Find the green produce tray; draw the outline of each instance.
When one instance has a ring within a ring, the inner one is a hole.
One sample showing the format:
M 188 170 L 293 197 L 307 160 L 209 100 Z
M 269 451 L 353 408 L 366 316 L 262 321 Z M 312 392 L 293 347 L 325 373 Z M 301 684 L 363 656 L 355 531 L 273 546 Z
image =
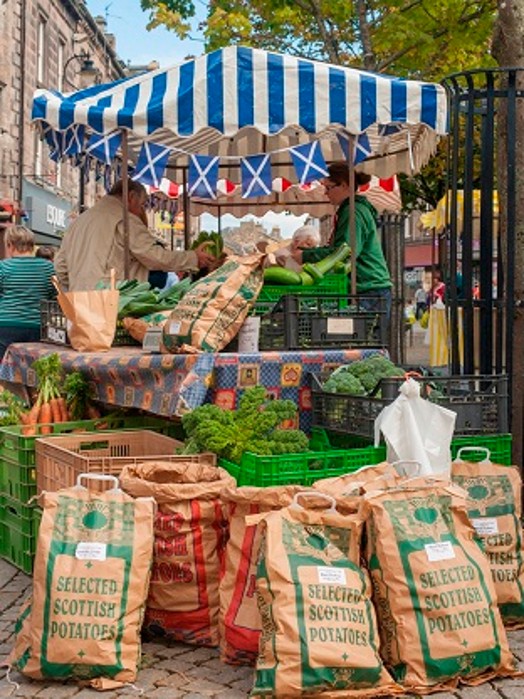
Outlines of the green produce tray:
M 451 444 L 451 455 L 454 460 L 459 449 L 463 447 L 476 447 L 490 449 L 492 463 L 507 465 L 512 465 L 512 434 L 495 434 L 493 435 L 482 435 L 460 436 L 453 438 Z M 335 449 L 343 450 L 366 446 L 366 440 L 350 435 L 332 432 L 318 427 L 313 427 L 310 442 L 310 448 L 321 451 L 329 451 Z M 486 457 L 483 451 L 478 453 L 468 452 L 467 458 L 471 461 L 479 461 Z
M 27 574 L 31 574 L 33 565 L 39 521 L 36 505 L 29 506 L 0 494 L 0 555 Z
M 322 280 L 313 286 L 291 285 L 281 286 L 283 285 L 264 285 L 257 300 L 264 303 L 271 302 L 277 302 L 282 296 L 287 294 L 298 295 L 314 295 L 318 296 L 331 294 L 340 295 L 348 295 L 348 278 L 346 274 L 342 273 L 333 273 L 325 275 Z M 266 312 L 266 307 L 263 307 L 260 312 Z
M 227 470 L 237 481 L 238 486 L 252 486 L 263 487 L 292 484 L 311 485 L 316 481 L 320 479 L 336 476 L 355 471 L 364 466 L 379 463 L 385 459 L 385 447 L 375 448 L 369 446 L 364 448 L 347 450 L 313 451 L 297 454 L 290 454 L 271 456 L 261 456 L 247 452 L 243 454 L 240 465 L 231 462 L 224 459 L 219 459 L 219 465 Z
M 36 459 L 35 444 L 38 437 L 51 435 L 42 435 L 42 425 L 36 425 L 37 434 L 33 436 L 22 435 L 22 426 L 18 425 L 0 428 L 0 493 L 19 501 L 26 502 L 36 494 Z M 183 439 L 183 430 L 181 425 L 162 418 L 142 416 L 113 416 L 97 419 L 53 424 L 53 435 L 66 434 L 82 431 L 87 432 L 94 432 L 145 429 L 153 430 L 174 438 Z
M 144 416 L 107 416 L 96 419 L 53 424 L 53 430 L 52 435 L 65 434 L 80 431 L 113 431 L 123 429 L 150 429 L 175 438 L 183 438 L 183 432 L 181 424 L 170 421 L 163 418 Z M 42 435 L 42 425 L 36 425 L 36 436 L 22 436 L 22 425 L 14 425 L 0 428 L 0 461 L 6 459 L 21 465 L 35 465 L 35 441 L 37 437 L 51 435 Z

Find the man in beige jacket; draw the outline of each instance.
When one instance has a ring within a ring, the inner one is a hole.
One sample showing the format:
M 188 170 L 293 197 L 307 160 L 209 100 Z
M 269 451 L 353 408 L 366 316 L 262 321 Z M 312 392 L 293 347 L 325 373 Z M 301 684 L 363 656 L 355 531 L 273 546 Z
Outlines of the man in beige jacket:
M 64 235 L 61 246 L 55 258 L 54 265 L 60 284 L 68 290 L 93 290 L 100 280 L 109 280 L 111 268 L 115 268 L 117 280 L 124 279 L 124 234 L 122 194 L 123 182 L 118 181 L 106 197 L 102 198 L 90 209 L 81 214 L 71 225 Z M 154 237 L 147 228 L 144 208 L 147 198 L 144 186 L 132 180 L 128 180 L 130 278 L 146 282 L 149 270 L 174 271 L 191 271 L 212 266 L 216 260 L 206 252 L 205 245 L 190 251 L 171 251 L 157 245 Z

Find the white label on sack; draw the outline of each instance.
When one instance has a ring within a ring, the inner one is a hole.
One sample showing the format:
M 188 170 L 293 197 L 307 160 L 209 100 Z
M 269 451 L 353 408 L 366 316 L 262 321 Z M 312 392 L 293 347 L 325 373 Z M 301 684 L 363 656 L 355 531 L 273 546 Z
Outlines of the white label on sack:
M 171 321 L 169 325 L 169 334 L 173 335 L 177 335 L 179 333 L 181 326 L 181 321 Z
M 476 531 L 480 535 L 491 535 L 499 533 L 498 522 L 496 518 L 472 518 L 471 522 Z
M 346 572 L 344 569 L 332 567 L 322 566 L 317 567 L 319 583 L 332 584 L 337 584 L 346 585 Z
M 98 542 L 78 542 L 75 553 L 75 557 L 80 560 L 93 560 L 106 561 L 106 554 L 107 544 Z
M 451 542 L 447 541 L 439 542 L 424 545 L 426 553 L 429 562 L 434 562 L 438 561 L 454 559 L 456 556 Z
M 353 319 L 345 318 L 327 318 L 327 334 L 354 334 L 354 323 Z

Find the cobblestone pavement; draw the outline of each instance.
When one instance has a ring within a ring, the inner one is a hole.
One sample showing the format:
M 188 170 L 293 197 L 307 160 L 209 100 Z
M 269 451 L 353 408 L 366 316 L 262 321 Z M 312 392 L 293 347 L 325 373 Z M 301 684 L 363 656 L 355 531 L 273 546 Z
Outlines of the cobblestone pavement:
M 143 644 L 143 663 L 135 686 L 102 693 L 80 687 L 76 684 L 49 682 L 34 682 L 13 671 L 10 680 L 19 684 L 18 688 L 6 680 L 4 668 L 0 668 L 0 699 L 7 697 L 22 697 L 44 699 L 89 699 L 93 698 L 114 699 L 119 696 L 142 697 L 149 699 L 208 699 L 216 697 L 223 699 L 243 699 L 248 696 L 252 683 L 253 671 L 249 668 L 229 666 L 220 662 L 217 650 L 175 644 L 155 643 Z M 14 626 L 21 603 L 29 594 L 31 579 L 0 558 L 0 665 L 11 649 L 13 642 Z M 440 693 L 432 695 L 435 699 L 524 699 L 524 677 L 486 683 L 480 686 L 464 688 L 452 693 Z M 509 633 L 511 647 L 524 669 L 524 630 Z

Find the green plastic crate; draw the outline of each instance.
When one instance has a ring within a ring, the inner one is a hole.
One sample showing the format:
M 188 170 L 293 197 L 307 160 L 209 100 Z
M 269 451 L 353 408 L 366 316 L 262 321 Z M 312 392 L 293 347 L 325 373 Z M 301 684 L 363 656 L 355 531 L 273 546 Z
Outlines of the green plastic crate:
M 476 447 L 489 449 L 491 456 L 491 461 L 496 464 L 509 465 L 513 465 L 512 456 L 512 434 L 497 434 L 495 435 L 472 435 L 471 437 L 463 436 L 454 438 L 451 443 L 451 451 L 453 460 L 461 447 Z M 485 452 L 479 451 L 478 453 L 467 451 L 467 461 L 479 461 L 485 458 Z
M 318 296 L 329 295 L 339 295 L 343 296 L 348 294 L 348 278 L 346 274 L 342 273 L 328 274 L 319 282 L 313 286 L 292 285 L 288 286 L 274 285 L 264 285 L 256 302 L 269 303 L 276 303 L 284 294 L 301 295 L 314 295 Z M 262 305 L 261 312 L 267 312 L 267 307 Z
M 35 444 L 38 437 L 47 435 L 42 435 L 42 425 L 36 425 L 37 434 L 33 436 L 22 435 L 22 425 L 0 428 L 0 493 L 25 503 L 36 494 L 36 474 L 35 465 L 36 461 Z M 98 419 L 63 423 L 57 423 L 53 425 L 53 435 L 64 434 L 81 431 L 92 432 L 145 429 L 153 430 L 174 438 L 184 438 L 181 423 L 175 423 L 162 418 L 145 416 L 112 416 Z
M 289 454 L 273 456 L 261 456 L 247 452 L 243 454 L 240 465 L 231 462 L 224 459 L 219 459 L 219 465 L 227 470 L 237 481 L 238 486 L 252 486 L 263 487 L 292 484 L 311 485 L 317 480 L 340 475 L 355 471 L 364 466 L 379 463 L 385 459 L 385 447 L 368 447 L 359 449 L 322 451 L 314 451 L 297 454 Z
M 112 431 L 124 429 L 147 429 L 159 432 L 171 437 L 180 439 L 183 434 L 181 424 L 175 423 L 163 418 L 144 416 L 108 416 L 97 419 L 53 424 L 53 435 L 64 434 L 81 431 Z M 0 461 L 6 459 L 11 462 L 26 466 L 35 464 L 35 441 L 37 437 L 50 435 L 42 435 L 42 425 L 36 425 L 36 436 L 26 436 L 22 434 L 23 426 L 19 425 L 6 427 L 0 428 Z
M 451 453 L 453 460 L 461 447 L 477 447 L 489 449 L 492 462 L 504 465 L 512 465 L 512 434 L 499 434 L 491 435 L 475 434 L 477 435 L 455 437 L 451 443 Z M 313 426 L 310 443 L 311 448 L 322 451 L 323 450 L 341 449 L 342 450 L 366 446 L 366 440 L 350 435 L 332 432 Z M 478 454 L 469 451 L 467 457 L 469 461 L 479 461 L 485 458 L 485 453 L 479 450 Z
M 36 549 L 36 540 L 38 531 L 39 519 L 36 512 L 37 508 L 33 505 L 29 506 L 14 499 L 9 498 L 4 495 L 0 495 L 0 526 L 1 556 L 28 574 L 32 574 L 33 562 Z

